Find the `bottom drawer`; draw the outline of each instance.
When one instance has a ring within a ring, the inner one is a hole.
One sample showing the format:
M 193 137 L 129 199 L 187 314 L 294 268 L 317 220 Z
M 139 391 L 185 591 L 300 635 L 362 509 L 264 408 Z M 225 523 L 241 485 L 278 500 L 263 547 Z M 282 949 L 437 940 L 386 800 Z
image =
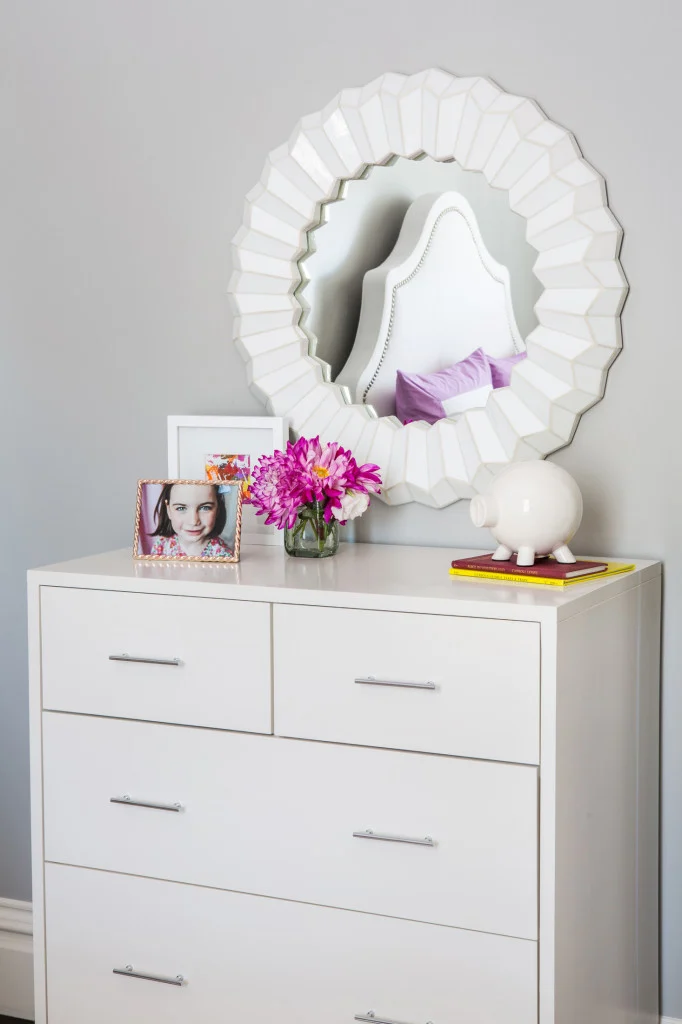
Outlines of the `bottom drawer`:
M 186 1024 L 190 1022 L 249 1021 L 256 1024 L 347 1024 L 371 1018 L 415 1024 L 534 1024 L 536 1020 L 536 942 L 266 898 L 52 864 L 46 865 L 47 978 L 49 1024 Z M 183 983 L 167 984 L 112 973 L 129 965 L 137 972 Z

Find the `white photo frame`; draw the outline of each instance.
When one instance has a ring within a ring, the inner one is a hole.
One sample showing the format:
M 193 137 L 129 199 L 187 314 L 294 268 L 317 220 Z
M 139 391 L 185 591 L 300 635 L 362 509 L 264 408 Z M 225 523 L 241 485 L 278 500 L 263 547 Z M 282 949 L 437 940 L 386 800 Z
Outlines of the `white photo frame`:
M 252 467 L 260 456 L 284 449 L 288 435 L 285 419 L 281 417 L 195 416 L 170 415 L 168 419 L 168 475 L 170 479 L 202 479 L 205 475 L 206 455 L 216 453 L 250 455 Z M 279 545 L 283 543 L 283 532 L 265 524 L 264 517 L 257 517 L 251 504 L 244 504 L 242 514 L 241 543 Z

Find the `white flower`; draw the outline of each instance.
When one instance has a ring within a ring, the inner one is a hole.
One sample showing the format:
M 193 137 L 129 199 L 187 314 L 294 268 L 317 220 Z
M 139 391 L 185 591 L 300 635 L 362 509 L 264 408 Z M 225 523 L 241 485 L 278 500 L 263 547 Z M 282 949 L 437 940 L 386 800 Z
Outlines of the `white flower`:
M 340 508 L 333 508 L 332 513 L 338 520 L 343 521 L 351 520 L 363 514 L 369 506 L 370 500 L 369 495 L 365 493 L 348 490 L 340 500 L 341 504 Z

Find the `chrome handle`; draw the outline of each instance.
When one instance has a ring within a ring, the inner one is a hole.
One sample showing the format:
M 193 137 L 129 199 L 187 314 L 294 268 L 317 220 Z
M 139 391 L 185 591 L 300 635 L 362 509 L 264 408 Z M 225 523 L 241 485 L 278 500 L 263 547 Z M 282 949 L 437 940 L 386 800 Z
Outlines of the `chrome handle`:
M 150 658 L 133 656 L 126 653 L 120 654 L 112 654 L 108 656 L 108 660 L 113 661 L 137 663 L 161 665 L 178 667 L 181 663 L 180 658 L 164 659 Z
M 357 678 L 353 681 L 357 684 L 363 684 L 412 688 L 431 690 L 436 690 L 436 684 L 431 681 L 423 682 L 409 681 L 387 680 L 378 679 L 371 677 Z
M 117 804 L 123 804 L 174 812 L 178 812 L 183 809 L 183 805 L 177 802 L 173 803 L 168 803 L 134 799 L 128 794 L 111 797 L 109 802 Z
M 118 975 L 152 981 L 170 985 L 180 987 L 186 984 L 186 980 L 181 974 L 174 977 L 169 977 L 152 973 L 138 971 L 134 970 L 133 965 L 126 965 L 125 968 L 114 968 L 113 973 Z
M 378 840 L 418 845 L 434 847 L 436 844 L 432 837 L 426 836 L 423 838 L 415 838 L 383 833 L 376 833 L 370 829 L 363 831 L 352 832 L 353 837 L 358 838 Z
M 402 1023 L 392 1019 L 376 1017 L 373 1011 L 368 1011 L 367 1014 L 357 1014 L 353 1017 L 355 1021 L 367 1022 L 371 1022 L 371 1024 L 400 1024 Z M 426 1024 L 433 1024 L 433 1021 L 427 1021 Z

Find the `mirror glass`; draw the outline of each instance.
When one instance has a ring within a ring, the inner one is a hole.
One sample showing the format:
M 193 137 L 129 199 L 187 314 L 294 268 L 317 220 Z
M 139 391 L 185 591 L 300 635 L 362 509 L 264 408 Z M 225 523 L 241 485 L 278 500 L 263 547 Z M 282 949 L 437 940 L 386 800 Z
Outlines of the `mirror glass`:
M 538 325 L 533 308 L 543 289 L 532 269 L 538 253 L 525 241 L 526 220 L 510 210 L 507 191 L 492 188 L 480 172 L 465 170 L 455 162 L 440 162 L 422 155 L 419 159 L 396 158 L 386 165 L 370 167 L 364 177 L 343 182 L 338 200 L 322 206 L 322 224 L 309 234 L 309 251 L 299 263 L 303 282 L 297 293 L 304 310 L 301 325 L 311 338 L 311 352 L 331 365 L 331 379 L 335 380 L 350 355 L 356 336 L 361 304 L 363 278 L 366 272 L 382 263 L 394 249 L 408 206 L 417 198 L 428 193 L 455 191 L 464 196 L 474 210 L 483 239 L 490 254 L 509 270 L 514 316 L 523 339 Z

